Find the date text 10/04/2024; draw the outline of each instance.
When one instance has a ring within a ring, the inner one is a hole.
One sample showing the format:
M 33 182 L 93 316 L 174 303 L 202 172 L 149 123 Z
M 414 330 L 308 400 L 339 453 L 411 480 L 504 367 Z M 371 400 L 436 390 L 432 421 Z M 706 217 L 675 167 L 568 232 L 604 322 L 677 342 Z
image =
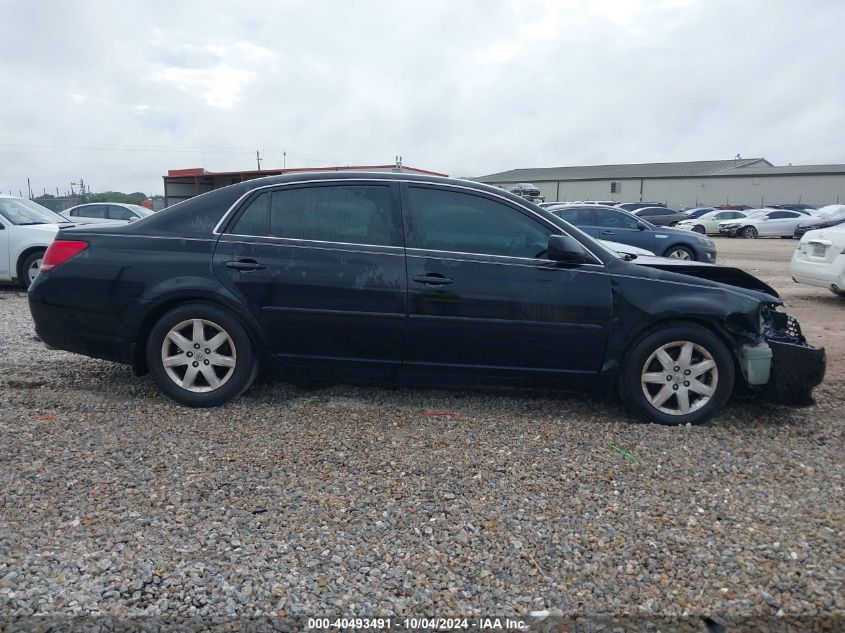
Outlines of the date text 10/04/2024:
M 307 629 L 320 630 L 368 629 L 375 630 L 433 630 L 523 630 L 527 629 L 527 624 L 520 620 L 508 618 L 412 618 L 403 619 L 383 618 L 308 618 Z

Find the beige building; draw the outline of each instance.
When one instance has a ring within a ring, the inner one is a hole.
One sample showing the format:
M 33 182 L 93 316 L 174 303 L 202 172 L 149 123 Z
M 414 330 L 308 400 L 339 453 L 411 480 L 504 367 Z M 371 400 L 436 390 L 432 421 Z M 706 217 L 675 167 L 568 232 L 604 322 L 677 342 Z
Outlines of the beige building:
M 508 189 L 518 183 L 532 183 L 538 187 L 546 201 L 580 201 L 595 200 L 621 202 L 650 201 L 663 203 L 673 208 L 741 204 L 757 207 L 773 204 L 802 203 L 818 206 L 845 203 L 845 165 L 774 166 L 763 158 L 728 160 L 519 169 L 473 178 L 478 181 Z

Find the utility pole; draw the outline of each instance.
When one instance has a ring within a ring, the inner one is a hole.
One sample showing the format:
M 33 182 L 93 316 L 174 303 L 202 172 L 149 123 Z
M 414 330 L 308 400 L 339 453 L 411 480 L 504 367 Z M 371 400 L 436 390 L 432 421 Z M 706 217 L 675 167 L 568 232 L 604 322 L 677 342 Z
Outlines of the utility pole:
M 286 168 L 286 151 L 283 151 L 283 170 L 287 169 Z
M 27 179 L 28 189 L 28 193 L 30 201 L 33 198 L 30 180 L 29 176 Z
M 256 150 L 256 154 L 257 168 L 259 172 L 261 169 L 261 162 L 259 150 Z
M 71 183 L 71 193 L 73 196 L 73 186 L 78 184 L 80 188 L 81 198 L 81 202 L 84 204 L 86 201 L 86 190 L 84 180 L 80 178 L 78 183 Z

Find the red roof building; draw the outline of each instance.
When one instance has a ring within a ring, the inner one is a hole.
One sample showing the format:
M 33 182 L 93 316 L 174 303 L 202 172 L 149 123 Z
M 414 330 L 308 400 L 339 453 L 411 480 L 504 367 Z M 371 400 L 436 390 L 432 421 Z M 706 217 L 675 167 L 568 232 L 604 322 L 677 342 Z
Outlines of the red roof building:
M 270 176 L 292 173 L 301 173 L 335 171 L 371 171 L 419 174 L 445 177 L 447 174 L 402 165 L 400 161 L 389 165 L 337 166 L 331 167 L 305 168 L 271 169 L 224 172 L 209 172 L 202 168 L 171 169 L 164 178 L 165 206 L 169 206 L 209 191 L 248 180 Z

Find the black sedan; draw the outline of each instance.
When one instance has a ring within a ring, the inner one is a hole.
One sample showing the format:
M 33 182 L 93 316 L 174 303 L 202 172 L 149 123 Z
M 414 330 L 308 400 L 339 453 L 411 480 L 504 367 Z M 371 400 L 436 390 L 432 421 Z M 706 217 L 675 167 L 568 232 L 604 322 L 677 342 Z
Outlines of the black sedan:
M 548 209 L 551 212 L 595 238 L 629 245 L 645 249 L 659 256 L 687 260 L 692 260 L 715 263 L 717 254 L 714 241 L 708 237 L 689 231 L 656 226 L 632 214 L 615 207 L 609 207 L 597 205 L 580 205 L 575 203 L 559 205 Z
M 686 213 L 664 207 L 655 206 L 653 207 L 642 207 L 631 212 L 638 217 L 646 220 L 656 225 L 674 227 L 678 222 L 690 219 Z
M 533 386 L 591 385 L 618 392 L 635 415 L 663 423 L 698 423 L 710 417 L 738 390 L 805 402 L 824 375 L 824 351 L 807 345 L 795 321 L 778 310 L 782 302 L 772 288 L 741 270 L 654 257 L 626 261 L 575 227 L 515 195 L 479 183 L 390 173 L 354 174 L 334 172 L 286 175 L 248 181 L 198 196 L 129 225 L 60 229 L 28 294 L 37 333 L 48 346 L 128 364 L 139 374 L 149 371 L 162 392 L 188 406 L 219 406 L 247 390 L 262 365 L 280 368 L 293 378 L 444 383 L 507 383 Z

